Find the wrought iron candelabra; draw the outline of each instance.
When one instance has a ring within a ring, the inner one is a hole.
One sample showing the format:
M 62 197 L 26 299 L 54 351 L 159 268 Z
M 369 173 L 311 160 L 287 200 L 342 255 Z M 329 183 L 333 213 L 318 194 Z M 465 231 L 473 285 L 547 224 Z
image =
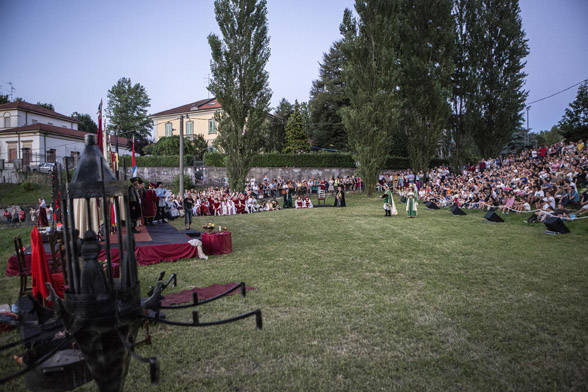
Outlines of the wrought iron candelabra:
M 135 351 L 138 330 L 146 322 L 158 322 L 176 326 L 203 327 L 228 323 L 255 316 L 257 329 L 262 329 L 262 312 L 258 309 L 231 318 L 212 322 L 200 322 L 198 310 L 193 311 L 191 322 L 172 321 L 161 316 L 161 309 L 180 309 L 200 306 L 223 297 L 238 290 L 245 296 L 245 284 L 241 282 L 225 292 L 212 298 L 199 301 L 195 292 L 192 303 L 184 305 L 162 306 L 163 292 L 167 287 L 176 283 L 176 275 L 172 274 L 168 280 L 164 282 L 165 272 L 161 272 L 157 281 L 149 290 L 146 298 L 141 298 L 134 239 L 132 234 L 128 188 L 126 183 L 119 181 L 107 166 L 103 156 L 96 144 L 95 135 L 86 135 L 85 148 L 70 181 L 67 160 L 65 164 L 65 184 L 58 166 L 59 187 L 65 198 L 61 200 L 65 250 L 65 274 L 67 286 L 64 299 L 59 298 L 48 283 L 56 317 L 63 324 L 66 338 L 51 350 L 17 373 L 0 379 L 1 384 L 38 367 L 56 353 L 75 342 L 81 351 L 90 373 L 101 391 L 122 391 L 131 356 L 149 365 L 151 382 L 156 384 L 159 379 L 159 364 L 156 357 L 143 357 Z M 103 227 L 106 262 L 104 268 L 98 261 L 101 246 L 97 233 L 92 230 L 92 208 L 96 208 L 100 204 Z M 120 277 L 115 278 L 112 262 L 111 225 L 111 209 L 118 225 L 118 251 L 120 262 Z M 76 215 L 83 212 L 87 217 L 87 229 L 81 240 L 74 224 Z M 126 233 L 123 237 L 120 218 L 124 212 L 126 223 Z M 5 349 L 27 341 L 13 342 L 0 349 Z

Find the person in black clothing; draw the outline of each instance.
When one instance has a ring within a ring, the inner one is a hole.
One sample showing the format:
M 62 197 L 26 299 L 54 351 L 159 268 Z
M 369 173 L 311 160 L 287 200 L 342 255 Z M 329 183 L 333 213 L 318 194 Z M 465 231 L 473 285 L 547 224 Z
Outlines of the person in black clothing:
M 345 199 L 345 194 L 343 190 L 341 185 L 338 185 L 337 190 L 335 195 L 335 199 L 334 206 L 337 207 L 344 207 L 346 206 Z
M 141 216 L 140 198 L 138 190 L 138 184 L 139 178 L 135 177 L 130 179 L 131 183 L 129 187 L 129 198 L 130 212 L 131 222 L 127 222 L 127 230 L 132 230 L 133 233 L 137 233 L 140 231 L 136 230 L 137 221 Z
M 194 201 L 192 198 L 190 193 L 186 193 L 186 195 L 183 200 L 183 206 L 185 214 L 185 222 L 186 230 L 190 230 L 190 228 L 192 221 L 192 216 Z

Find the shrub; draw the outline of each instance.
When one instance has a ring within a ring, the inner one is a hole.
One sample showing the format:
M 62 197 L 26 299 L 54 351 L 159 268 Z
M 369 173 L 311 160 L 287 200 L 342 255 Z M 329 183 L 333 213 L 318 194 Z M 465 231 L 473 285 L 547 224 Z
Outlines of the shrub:
M 225 165 L 225 155 L 217 152 L 206 152 L 204 155 L 204 163 L 206 166 L 213 167 L 224 167 Z
M 27 192 L 35 191 L 35 190 L 39 189 L 39 185 L 34 183 L 28 182 L 23 182 L 21 185 L 22 189 Z
M 187 175 L 184 175 L 183 181 L 184 185 L 184 190 L 193 188 L 194 186 L 191 176 Z M 173 180 L 172 186 L 175 194 L 178 194 L 179 190 L 179 175 L 176 175 Z
M 136 163 L 138 167 L 179 167 L 179 155 L 150 155 L 148 156 L 140 156 L 136 157 Z M 130 167 L 132 160 L 131 156 L 121 156 L 119 163 L 120 167 L 126 164 L 126 167 Z M 184 165 L 187 166 L 193 165 L 194 160 L 194 156 L 184 156 Z

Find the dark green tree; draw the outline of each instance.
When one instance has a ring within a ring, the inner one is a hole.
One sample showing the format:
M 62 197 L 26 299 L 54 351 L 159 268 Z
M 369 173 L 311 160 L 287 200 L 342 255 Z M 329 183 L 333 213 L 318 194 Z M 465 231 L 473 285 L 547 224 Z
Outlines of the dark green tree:
M 399 9 L 397 0 L 393 2 L 382 0 L 355 0 L 356 19 L 350 10 L 346 8 L 340 30 L 344 37 L 341 48 L 346 61 L 343 69 L 344 91 L 349 100 L 349 106 L 342 108 L 342 116 L 350 147 L 356 160 L 359 164 L 359 172 L 365 183 L 368 196 L 373 195 L 380 171 L 383 169 L 392 144 L 392 137 L 397 126 L 397 115 L 400 107 L 396 92 L 399 74 L 397 46 L 399 35 Z
M 588 136 L 588 82 L 585 82 L 580 85 L 576 98 L 565 111 L 564 115 L 558 124 L 561 131 L 562 136 L 567 140 L 577 141 L 581 139 L 587 140 Z
M 447 126 L 450 113 L 449 99 L 451 92 L 450 78 L 454 68 L 453 62 L 454 38 L 455 31 L 453 18 L 451 13 L 452 5 L 451 0 L 440 0 L 432 2 L 415 2 L 408 0 L 402 0 L 400 39 L 400 63 L 401 73 L 398 92 L 403 105 L 400 113 L 402 129 L 407 133 L 408 157 L 412 168 L 418 170 L 427 170 L 431 160 L 438 152 L 443 131 Z
M 308 134 L 305 128 L 305 121 L 303 111 L 299 102 L 295 100 L 294 109 L 288 120 L 285 131 L 286 131 L 286 144 L 284 150 L 287 153 L 299 153 L 308 152 L 310 149 Z
M 518 130 L 522 124 L 523 114 L 527 92 L 523 87 L 526 75 L 523 71 L 525 64 L 525 58 L 529 52 L 527 41 L 522 25 L 518 0 L 472 0 L 476 3 L 474 21 L 468 27 L 471 38 L 468 54 L 468 63 L 470 68 L 471 84 L 468 88 L 470 92 L 466 104 L 468 121 L 467 125 L 471 128 L 474 140 L 483 157 L 496 156 L 511 139 L 512 133 Z
M 519 128 L 519 129 L 513 132 L 510 141 L 502 148 L 501 154 L 511 154 L 518 153 L 524 149 L 533 148 L 535 141 L 535 137 L 529 133 L 527 129 L 523 128 Z
M 54 105 L 50 103 L 47 103 L 37 102 L 37 105 L 41 106 L 49 110 L 54 111 L 55 111 Z
M 107 98 L 107 105 L 105 111 L 109 121 L 110 129 L 116 129 L 124 136 L 130 138 L 135 135 L 136 148 L 139 149 L 146 144 L 152 129 L 152 122 L 148 115 L 148 109 L 150 106 L 150 99 L 147 94 L 145 87 L 138 83 L 132 84 L 131 79 L 124 77 L 117 81 L 115 85 L 108 91 Z
M 293 111 L 293 105 L 284 98 L 282 99 L 274 111 L 273 116 L 270 120 L 267 129 L 267 136 L 264 145 L 264 152 L 281 152 L 285 145 L 285 127 L 290 116 Z
M 472 128 L 468 124 L 468 117 L 466 109 L 469 96 L 471 95 L 474 84 L 472 82 L 476 76 L 469 62 L 469 56 L 472 44 L 472 38 L 470 32 L 470 27 L 475 25 L 478 13 L 476 9 L 479 1 L 473 0 L 453 0 L 453 14 L 455 22 L 455 42 L 453 56 L 454 70 L 451 76 L 451 85 L 452 89 L 450 98 L 451 112 L 447 131 L 444 138 L 446 153 L 450 158 L 450 162 L 455 169 L 473 159 L 473 152 L 477 151 L 473 139 Z
M 145 154 L 158 155 L 179 155 L 179 141 L 180 143 L 179 135 L 172 135 L 174 136 L 161 137 L 156 143 L 147 145 L 143 150 Z M 202 160 L 204 154 L 207 150 L 208 146 L 206 141 L 203 136 L 199 134 L 195 134 L 192 138 L 186 137 L 184 139 L 184 155 L 189 156 L 194 156 L 196 160 Z
M 267 9 L 265 0 L 215 0 L 215 16 L 223 39 L 212 33 L 207 37 L 212 53 L 211 67 L 212 79 L 208 87 L 223 107 L 223 112 L 217 115 L 218 127 L 218 144 L 227 155 L 226 166 L 231 190 L 243 190 L 253 157 L 263 145 L 263 135 L 266 135 L 267 119 L 271 94 L 268 84 L 268 74 L 265 68 L 270 55 L 267 21 Z
M 9 98 L 11 97 L 7 94 L 0 94 L 0 104 L 2 104 L 10 102 Z
M 89 114 L 84 114 L 76 112 L 75 112 L 70 116 L 78 121 L 78 130 L 86 132 L 95 133 L 97 133 L 97 124 L 94 122 Z
M 549 146 L 557 143 L 563 139 L 561 131 L 558 127 L 554 125 L 550 130 L 544 130 L 534 135 L 538 146 Z
M 349 100 L 345 93 L 343 75 L 343 68 L 345 61 L 343 54 L 341 41 L 336 41 L 331 47 L 328 53 L 323 54 L 323 62 L 319 64 L 319 78 L 312 83 L 309 105 L 310 109 L 311 135 L 313 146 L 324 148 L 331 148 L 345 151 L 349 150 L 347 134 L 342 120 L 341 109 L 349 105 Z

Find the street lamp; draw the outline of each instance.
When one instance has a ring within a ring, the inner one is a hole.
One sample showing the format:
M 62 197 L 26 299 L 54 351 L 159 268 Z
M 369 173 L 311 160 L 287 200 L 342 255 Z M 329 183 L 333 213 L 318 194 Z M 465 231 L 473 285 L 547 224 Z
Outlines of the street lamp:
M 184 131 L 184 118 L 189 119 L 189 114 L 182 115 L 180 117 L 180 125 L 179 154 L 179 166 L 180 170 L 179 179 L 179 193 L 183 201 L 184 193 L 184 147 L 183 143 Z

